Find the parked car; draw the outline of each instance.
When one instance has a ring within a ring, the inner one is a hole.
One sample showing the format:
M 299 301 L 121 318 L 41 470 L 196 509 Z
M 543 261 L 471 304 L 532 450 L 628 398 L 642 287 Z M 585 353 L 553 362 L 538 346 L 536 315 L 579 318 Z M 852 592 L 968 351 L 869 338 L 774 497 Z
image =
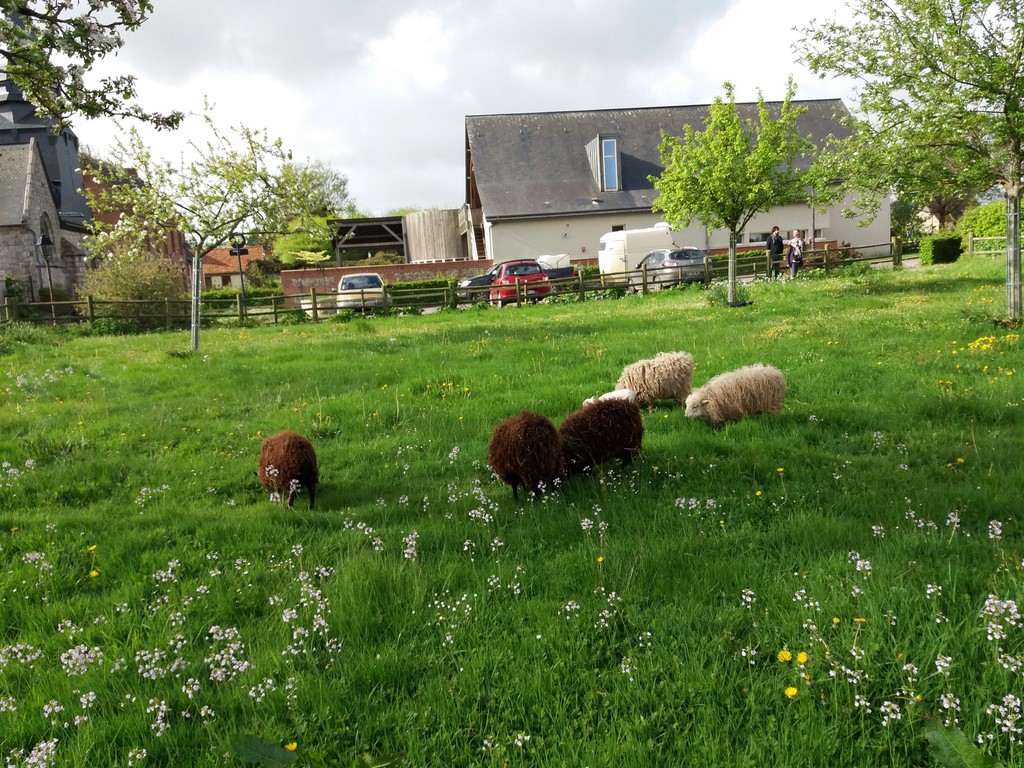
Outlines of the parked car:
M 488 296 L 490 287 L 501 265 L 500 263 L 494 265 L 487 271 L 479 275 L 460 279 L 457 284 L 457 297 L 462 300 L 475 301 L 486 300 Z
M 392 303 L 391 297 L 387 295 L 381 277 L 376 273 L 354 273 L 343 276 L 339 282 L 336 297 L 337 309 L 346 309 L 365 310 L 371 308 L 390 307 Z
M 506 303 L 517 301 L 517 283 L 519 283 L 518 296 L 524 298 L 535 300 L 548 296 L 552 291 L 546 274 L 537 260 L 516 260 L 499 264 L 489 292 L 490 301 L 497 303 L 499 307 Z
M 685 247 L 656 249 L 645 255 L 629 275 L 630 288 L 639 289 L 644 283 L 643 270 L 647 269 L 647 288 L 655 290 L 689 282 L 703 282 L 706 278 L 705 263 L 708 258 L 704 252 L 696 247 L 684 246 Z

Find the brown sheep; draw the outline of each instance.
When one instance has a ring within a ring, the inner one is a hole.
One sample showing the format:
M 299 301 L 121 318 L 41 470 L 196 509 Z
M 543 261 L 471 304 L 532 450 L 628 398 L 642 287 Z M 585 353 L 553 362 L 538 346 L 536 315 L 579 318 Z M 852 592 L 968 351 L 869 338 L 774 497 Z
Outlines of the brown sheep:
M 563 443 L 563 454 L 566 471 L 570 474 L 576 474 L 618 457 L 624 466 L 640 455 L 644 429 L 638 404 L 622 399 L 614 398 L 594 402 L 568 415 L 563 422 L 560 429 Z
M 545 487 L 550 487 L 563 476 L 562 442 L 558 431 L 548 418 L 540 414 L 525 411 L 507 419 L 496 426 L 488 447 L 488 466 L 500 480 L 512 486 L 514 498 L 518 501 L 518 486 L 522 485 L 536 497 Z
M 314 508 L 316 490 L 319 480 L 318 464 L 314 448 L 308 439 L 293 431 L 286 430 L 266 438 L 262 444 L 257 475 L 261 485 L 272 493 L 287 499 L 288 506 L 292 507 L 296 495 L 300 487 L 306 488 L 310 498 L 310 509 Z

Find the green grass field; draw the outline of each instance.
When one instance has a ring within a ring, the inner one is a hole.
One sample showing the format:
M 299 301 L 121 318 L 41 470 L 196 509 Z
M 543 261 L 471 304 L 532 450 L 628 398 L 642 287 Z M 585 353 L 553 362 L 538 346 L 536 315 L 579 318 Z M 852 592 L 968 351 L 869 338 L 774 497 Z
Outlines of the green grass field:
M 983 765 L 983 752 L 1007 766 L 1024 764 L 1024 530 L 1019 512 L 1024 484 L 1024 349 L 1018 331 L 992 322 L 1005 306 L 1005 264 L 977 257 L 957 264 L 897 271 L 869 270 L 750 286 L 750 307 L 711 306 L 699 288 L 605 301 L 305 325 L 203 330 L 200 352 L 188 354 L 188 333 L 105 338 L 17 326 L 0 327 L 0 759 L 4 766 L 211 766 L 244 764 L 328 766 L 812 766 Z M 790 385 L 784 412 L 713 429 L 665 403 L 645 413 L 644 457 L 627 469 L 612 463 L 537 500 L 518 502 L 486 469 L 487 442 L 496 423 L 525 408 L 559 421 L 589 396 L 613 389 L 622 366 L 660 351 L 691 351 L 695 386 L 722 371 L 761 361 L 782 368 Z M 271 502 L 254 477 L 262 438 L 286 427 L 305 433 L 317 448 L 322 475 L 315 511 L 302 494 L 293 510 Z

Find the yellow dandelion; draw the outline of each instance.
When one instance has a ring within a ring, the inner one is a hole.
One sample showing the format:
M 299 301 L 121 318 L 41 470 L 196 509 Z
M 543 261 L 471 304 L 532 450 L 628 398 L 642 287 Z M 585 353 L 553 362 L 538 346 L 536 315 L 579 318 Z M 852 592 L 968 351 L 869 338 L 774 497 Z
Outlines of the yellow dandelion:
M 958 457 L 956 460 L 958 464 L 962 464 L 965 463 L 965 459 L 961 457 Z
M 94 568 L 90 570 L 89 575 L 90 578 L 95 578 L 99 576 L 101 572 L 97 569 Z
M 297 749 L 297 742 L 292 741 L 284 745 L 285 749 L 291 752 L 295 752 Z
M 792 653 L 786 649 L 782 649 L 777 654 L 777 659 L 780 663 L 784 663 L 788 662 L 792 660 Z
M 806 652 L 800 651 L 796 657 L 797 663 L 802 665 L 807 663 L 809 657 Z
M 833 617 L 832 622 L 834 626 L 840 624 L 842 620 L 838 617 Z
M 762 492 L 761 490 L 757 490 L 755 493 L 756 498 L 757 497 L 761 497 L 762 496 Z
M 784 471 L 785 471 L 783 467 L 778 467 L 776 471 L 780 474 L 784 473 Z
M 598 564 L 602 564 L 604 561 L 604 557 L 602 556 L 598 556 L 597 561 Z
M 798 691 L 796 687 L 791 686 L 786 688 L 784 692 L 787 697 L 791 699 L 797 695 Z
M 853 622 L 854 621 L 857 624 L 862 625 L 866 623 L 866 619 L 862 618 L 854 618 Z
M 920 694 L 916 694 L 914 697 L 915 702 L 920 702 L 923 700 L 923 696 Z
M 93 544 L 88 547 L 87 551 L 90 552 L 95 552 L 97 548 L 97 545 Z

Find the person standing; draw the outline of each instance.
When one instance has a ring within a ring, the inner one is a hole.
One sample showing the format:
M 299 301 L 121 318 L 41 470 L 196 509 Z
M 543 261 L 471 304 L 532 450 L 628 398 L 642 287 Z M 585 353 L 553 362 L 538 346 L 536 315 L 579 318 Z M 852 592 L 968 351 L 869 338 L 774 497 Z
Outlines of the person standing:
M 779 278 L 784 249 L 784 242 L 778 226 L 773 226 L 770 234 L 766 241 L 766 248 L 769 260 L 769 276 L 773 279 Z
M 803 263 L 803 256 L 804 242 L 802 238 L 800 230 L 794 229 L 788 245 L 787 254 L 787 259 L 789 266 L 790 278 L 795 279 L 798 269 Z

